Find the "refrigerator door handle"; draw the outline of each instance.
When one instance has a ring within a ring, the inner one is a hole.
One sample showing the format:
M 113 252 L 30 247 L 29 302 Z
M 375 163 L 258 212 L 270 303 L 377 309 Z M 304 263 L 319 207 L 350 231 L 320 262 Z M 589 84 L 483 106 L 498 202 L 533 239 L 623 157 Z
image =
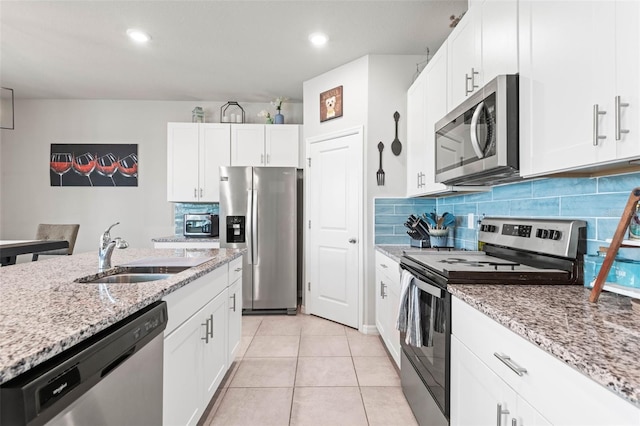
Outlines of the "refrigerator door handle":
M 252 258 L 253 264 L 256 264 L 258 260 L 258 246 L 259 242 L 258 237 L 258 194 L 257 190 L 252 190 L 252 202 L 251 206 L 252 210 L 251 216 L 251 220 L 252 248 L 249 250 L 252 250 Z
M 247 212 L 246 223 L 245 227 L 250 226 L 253 227 L 253 190 L 249 189 L 247 192 Z M 253 237 L 253 231 L 247 233 L 247 229 L 245 228 L 245 232 L 247 248 L 247 262 L 249 265 L 253 265 L 253 243 L 252 239 Z

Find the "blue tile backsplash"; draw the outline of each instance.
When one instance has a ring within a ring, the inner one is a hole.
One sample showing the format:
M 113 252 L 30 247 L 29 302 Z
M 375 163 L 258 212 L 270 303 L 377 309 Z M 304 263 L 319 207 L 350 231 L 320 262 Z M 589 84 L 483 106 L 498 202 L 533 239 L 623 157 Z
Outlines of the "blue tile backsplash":
M 200 213 L 219 214 L 219 203 L 174 203 L 175 231 L 176 236 L 183 236 L 184 220 L 184 214 L 195 213 Z
M 412 199 L 393 199 L 387 198 L 375 199 L 375 244 L 409 244 L 409 238 L 403 225 L 410 213 L 419 214 L 436 210 L 440 215 L 447 211 L 453 213 L 457 218 L 457 226 L 453 231 L 452 240 L 455 247 L 473 250 L 477 247 L 477 230 L 467 228 L 468 213 L 473 213 L 475 223 L 484 215 L 491 216 L 507 216 L 581 219 L 587 221 L 587 253 L 596 254 L 600 246 L 607 245 L 605 240 L 612 237 L 632 189 L 640 186 L 640 173 L 627 174 L 594 178 L 551 178 L 521 182 L 497 186 L 487 192 L 433 199 L 416 198 Z

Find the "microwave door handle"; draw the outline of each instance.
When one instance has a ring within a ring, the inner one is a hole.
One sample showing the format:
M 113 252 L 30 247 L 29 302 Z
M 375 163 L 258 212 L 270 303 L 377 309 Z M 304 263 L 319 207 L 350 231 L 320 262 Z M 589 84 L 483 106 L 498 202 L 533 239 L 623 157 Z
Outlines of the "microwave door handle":
M 473 114 L 471 122 L 470 130 L 471 144 L 473 149 L 475 153 L 478 158 L 483 158 L 484 154 L 483 150 L 480 146 L 478 139 L 477 132 L 477 127 L 480 114 L 484 107 L 484 102 L 480 102 L 482 103 L 478 104 Z

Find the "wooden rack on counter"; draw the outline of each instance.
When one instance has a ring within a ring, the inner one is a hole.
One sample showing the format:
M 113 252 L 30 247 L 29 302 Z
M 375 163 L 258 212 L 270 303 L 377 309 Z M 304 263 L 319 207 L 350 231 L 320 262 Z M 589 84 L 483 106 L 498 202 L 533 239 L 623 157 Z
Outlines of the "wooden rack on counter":
M 637 187 L 632 190 L 613 237 L 599 272 L 594 283 L 594 285 L 589 297 L 589 302 L 596 303 L 604 285 L 608 274 L 611 268 L 620 247 L 629 247 L 624 242 L 624 236 L 631 221 L 636 211 L 637 205 L 640 200 L 640 187 Z

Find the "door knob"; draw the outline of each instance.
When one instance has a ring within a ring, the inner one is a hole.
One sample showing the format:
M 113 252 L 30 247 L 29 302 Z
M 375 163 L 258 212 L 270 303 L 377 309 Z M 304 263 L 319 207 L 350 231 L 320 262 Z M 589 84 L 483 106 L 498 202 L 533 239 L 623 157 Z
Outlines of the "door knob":
M 354 244 L 355 244 L 357 240 L 354 238 L 350 238 L 348 241 L 349 243 Z

